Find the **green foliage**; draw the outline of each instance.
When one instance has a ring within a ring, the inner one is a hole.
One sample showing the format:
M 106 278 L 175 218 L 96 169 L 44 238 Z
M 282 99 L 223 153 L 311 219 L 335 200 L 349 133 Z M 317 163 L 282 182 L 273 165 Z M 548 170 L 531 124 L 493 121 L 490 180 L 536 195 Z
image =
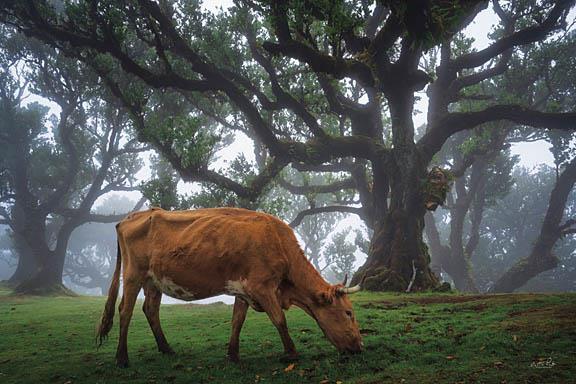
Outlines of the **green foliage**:
M 169 162 L 158 156 L 151 157 L 152 165 L 152 169 L 153 173 L 152 178 L 148 181 L 141 183 L 140 188 L 141 193 L 149 201 L 151 206 L 158 207 L 167 210 L 180 209 L 182 205 L 182 201 L 177 192 L 177 186 L 179 179 L 178 175 L 173 169 Z
M 576 156 L 576 145 L 574 142 L 574 138 L 572 133 L 568 131 L 552 130 L 548 132 L 548 140 L 551 144 L 550 151 L 554 158 L 554 163 L 557 170 L 567 163 Z
M 203 208 L 226 207 L 237 207 L 242 206 L 236 194 L 226 189 L 220 188 L 212 184 L 202 185 L 200 192 L 194 193 L 183 198 L 183 205 L 192 208 Z
M 358 355 L 339 356 L 312 319 L 299 309 L 292 309 L 286 313 L 290 331 L 301 357 L 290 371 L 287 363 L 281 363 L 282 349 L 278 333 L 266 315 L 249 310 L 241 335 L 240 354 L 240 365 L 225 362 L 226 346 L 230 332 L 231 306 L 219 304 L 205 305 L 165 305 L 161 307 L 161 321 L 167 337 L 177 354 L 169 357 L 158 353 L 151 331 L 138 302 L 131 321 L 129 338 L 130 368 L 120 370 L 114 366 L 117 332 L 98 350 L 93 344 L 94 325 L 99 321 L 105 299 L 88 297 L 60 298 L 8 297 L 5 290 L 0 292 L 0 311 L 3 320 L 0 336 L 7 348 L 0 349 L 0 368 L 3 384 L 27 384 L 47 381 L 90 383 L 116 383 L 170 382 L 175 383 L 300 383 L 304 382 L 383 383 L 390 382 L 439 383 L 471 380 L 488 383 L 507 382 L 570 383 L 576 379 L 576 373 L 571 352 L 574 318 L 566 315 L 575 311 L 576 299 L 573 295 L 508 295 L 474 297 L 448 294 L 387 294 L 359 293 L 351 297 L 364 338 L 365 351 Z M 556 365 L 551 369 L 537 369 L 530 365 L 549 359 Z
M 496 206 L 500 200 L 504 198 L 508 194 L 515 183 L 515 180 L 513 176 L 514 170 L 519 161 L 518 155 L 511 155 L 510 150 L 507 149 L 502 151 L 492 159 L 487 168 L 487 177 L 484 183 L 487 186 L 485 196 L 485 204 L 487 207 Z
M 464 2 L 456 0 L 449 0 L 438 2 L 420 2 L 416 6 L 404 1 L 389 1 L 390 6 L 399 19 L 406 31 L 407 37 L 411 40 L 413 45 L 420 47 L 425 50 L 429 49 L 437 45 L 442 41 L 450 37 L 456 33 L 462 28 L 462 24 L 471 8 L 475 6 L 476 2 Z
M 152 115 L 148 123 L 145 133 L 144 139 L 148 141 L 157 141 L 163 144 L 170 144 L 174 150 L 175 154 L 179 156 L 184 167 L 200 167 L 205 166 L 208 160 L 213 153 L 218 137 L 205 131 L 201 122 L 201 117 L 175 115 L 177 116 L 161 116 Z

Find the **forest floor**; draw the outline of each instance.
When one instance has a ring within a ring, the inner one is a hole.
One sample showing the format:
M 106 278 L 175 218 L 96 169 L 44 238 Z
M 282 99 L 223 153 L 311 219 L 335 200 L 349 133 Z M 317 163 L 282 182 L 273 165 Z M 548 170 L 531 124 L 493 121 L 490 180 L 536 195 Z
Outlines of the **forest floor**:
M 241 364 L 232 364 L 225 360 L 232 308 L 223 304 L 199 305 L 163 305 L 160 311 L 165 332 L 177 355 L 165 356 L 157 352 L 153 337 L 141 310 L 135 311 L 129 334 L 130 368 L 117 369 L 113 363 L 118 331 L 99 349 L 95 348 L 94 332 L 104 304 L 104 298 L 84 297 L 56 297 L 50 298 L 9 296 L 7 290 L 0 290 L 0 383 L 246 383 L 576 383 L 576 294 L 545 295 L 527 294 L 484 296 L 466 296 L 451 294 L 388 294 L 358 293 L 353 299 L 366 347 L 362 354 L 341 357 L 324 337 L 314 322 L 298 308 L 287 312 L 289 328 L 302 358 L 293 365 L 281 362 L 282 348 L 276 331 L 265 315 L 250 311 L 241 336 Z

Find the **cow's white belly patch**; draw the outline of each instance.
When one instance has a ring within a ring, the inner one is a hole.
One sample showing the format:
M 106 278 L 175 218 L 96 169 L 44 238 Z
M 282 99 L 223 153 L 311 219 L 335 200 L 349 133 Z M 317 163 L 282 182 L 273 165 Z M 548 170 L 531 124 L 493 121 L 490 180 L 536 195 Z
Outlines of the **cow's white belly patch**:
M 151 270 L 148 273 L 154 283 L 154 285 L 158 288 L 164 293 L 174 298 L 186 301 L 190 301 L 195 300 L 194 293 L 179 285 L 174 282 L 174 281 L 167 277 L 162 277 L 160 280 Z
M 235 281 L 229 280 L 226 284 L 225 290 L 226 294 L 242 298 L 242 299 L 248 303 L 248 305 L 258 311 L 262 310 L 261 309 L 260 305 L 253 300 L 248 294 L 245 289 L 245 285 L 248 281 L 245 279 Z
M 247 295 L 244 288 L 245 280 L 241 280 L 235 281 L 229 280 L 226 285 L 226 292 L 231 295 L 236 296 L 247 296 Z

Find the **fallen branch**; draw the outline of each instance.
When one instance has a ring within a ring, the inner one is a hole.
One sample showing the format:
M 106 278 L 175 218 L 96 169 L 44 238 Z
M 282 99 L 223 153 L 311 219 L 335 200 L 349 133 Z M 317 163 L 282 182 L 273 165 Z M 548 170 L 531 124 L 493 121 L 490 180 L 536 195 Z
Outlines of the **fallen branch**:
M 407 288 L 405 292 L 408 293 L 410 292 L 416 277 L 416 275 L 417 269 L 416 269 L 414 260 L 412 260 L 412 265 L 413 273 L 411 279 Z

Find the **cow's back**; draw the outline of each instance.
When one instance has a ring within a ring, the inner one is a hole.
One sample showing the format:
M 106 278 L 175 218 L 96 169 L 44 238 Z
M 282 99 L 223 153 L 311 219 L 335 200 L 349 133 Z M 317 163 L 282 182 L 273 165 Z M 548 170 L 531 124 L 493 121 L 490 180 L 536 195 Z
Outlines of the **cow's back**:
M 267 214 L 242 209 L 230 208 L 203 209 L 190 211 L 168 211 L 155 208 L 150 210 L 132 214 L 118 225 L 118 235 L 124 254 L 123 259 L 128 261 L 126 267 L 141 271 L 153 279 L 164 292 L 176 297 L 187 299 L 198 299 L 224 293 L 230 281 L 240 281 L 247 278 L 280 279 L 287 273 L 289 263 L 284 243 L 286 224 Z

